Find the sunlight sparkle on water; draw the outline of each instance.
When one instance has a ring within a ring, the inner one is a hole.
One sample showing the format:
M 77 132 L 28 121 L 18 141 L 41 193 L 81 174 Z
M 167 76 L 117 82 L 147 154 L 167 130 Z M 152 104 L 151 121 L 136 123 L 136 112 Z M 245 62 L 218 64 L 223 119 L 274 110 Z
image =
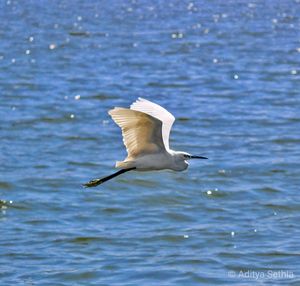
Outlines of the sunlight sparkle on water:
M 297 73 L 297 70 L 291 70 L 291 74 L 294 75 L 298 74 Z
M 52 50 L 56 48 L 56 45 L 54 44 L 50 44 L 49 47 L 50 50 Z

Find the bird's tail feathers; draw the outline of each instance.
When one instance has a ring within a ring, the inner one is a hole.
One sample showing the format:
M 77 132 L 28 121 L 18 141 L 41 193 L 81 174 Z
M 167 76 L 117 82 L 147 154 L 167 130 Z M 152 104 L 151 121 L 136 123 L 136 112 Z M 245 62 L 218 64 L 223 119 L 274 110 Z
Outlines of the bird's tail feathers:
M 126 168 L 126 169 L 135 167 L 134 161 L 128 161 L 124 160 L 126 161 L 116 161 L 115 167 L 118 168 Z

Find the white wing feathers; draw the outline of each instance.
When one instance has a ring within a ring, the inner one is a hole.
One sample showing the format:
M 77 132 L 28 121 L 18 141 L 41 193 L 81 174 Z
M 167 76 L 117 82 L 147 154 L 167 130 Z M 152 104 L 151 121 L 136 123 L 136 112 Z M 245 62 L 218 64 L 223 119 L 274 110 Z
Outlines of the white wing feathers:
M 169 137 L 172 126 L 175 120 L 175 117 L 169 112 L 165 109 L 159 105 L 147 100 L 142 98 L 138 98 L 138 100 L 133 103 L 130 107 L 133 110 L 143 112 L 156 118 L 162 122 L 162 136 L 164 145 L 166 150 L 169 150 Z
M 122 129 L 123 141 L 126 147 L 128 155 L 125 161 L 135 159 L 136 157 L 144 154 L 155 153 L 160 151 L 165 150 L 165 148 L 162 137 L 162 122 L 158 119 L 148 114 L 138 111 L 130 109 L 116 107 L 108 112 L 117 125 Z

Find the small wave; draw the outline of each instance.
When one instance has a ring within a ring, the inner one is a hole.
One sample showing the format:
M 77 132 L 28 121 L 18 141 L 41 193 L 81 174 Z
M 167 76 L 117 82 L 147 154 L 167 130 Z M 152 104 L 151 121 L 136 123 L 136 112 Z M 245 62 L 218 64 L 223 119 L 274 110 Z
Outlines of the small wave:
M 280 190 L 270 187 L 265 187 L 259 190 L 260 191 L 268 193 L 276 193 L 280 192 Z
M 0 189 L 9 190 L 13 187 L 12 186 L 10 183 L 6 182 L 0 181 Z
M 73 36 L 82 37 L 86 37 L 90 36 L 90 33 L 86 31 L 72 31 L 68 33 L 70 34 L 68 35 Z

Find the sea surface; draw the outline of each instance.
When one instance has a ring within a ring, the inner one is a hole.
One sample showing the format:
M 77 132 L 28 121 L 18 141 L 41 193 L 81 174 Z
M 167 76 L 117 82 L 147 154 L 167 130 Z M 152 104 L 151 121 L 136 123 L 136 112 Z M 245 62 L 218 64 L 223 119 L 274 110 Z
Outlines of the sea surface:
M 300 1 L 220 1 L 120 1 L 32 1 L 9 0 L 0 2 L 0 274 L 0 285 L 161 285 L 300 285 L 300 68 Z M 96 188 L 84 189 L 81 185 L 89 180 L 113 173 L 115 161 L 124 159 L 126 155 L 120 131 L 106 112 L 116 106 L 127 107 L 139 97 L 143 97 L 164 106 L 177 118 L 171 133 L 170 148 L 204 156 L 210 160 L 192 160 L 187 171 L 177 173 L 169 171 L 143 173 L 129 172 Z

